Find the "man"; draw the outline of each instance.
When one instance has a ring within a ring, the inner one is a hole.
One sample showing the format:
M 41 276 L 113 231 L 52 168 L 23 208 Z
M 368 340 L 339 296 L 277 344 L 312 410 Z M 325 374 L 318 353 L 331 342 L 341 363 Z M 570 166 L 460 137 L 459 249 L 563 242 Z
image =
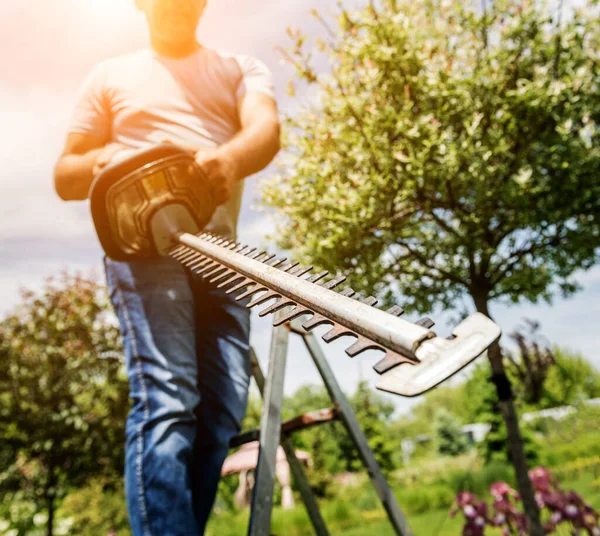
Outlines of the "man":
M 207 287 L 204 282 L 166 257 L 157 260 L 122 263 L 106 259 L 105 266 L 112 301 L 119 317 L 124 342 L 132 405 L 127 424 L 125 481 L 130 522 L 134 536 L 202 535 L 216 494 L 221 466 L 228 452 L 229 441 L 238 431 L 246 409 L 249 374 L 249 312 L 222 292 Z M 168 141 L 194 151 L 196 160 L 207 176 L 220 205 L 207 229 L 234 237 L 242 190 L 242 179 L 264 168 L 279 150 L 279 126 L 270 73 L 264 65 L 251 57 L 226 55 L 200 46 L 195 32 L 207 0 L 136 0 L 137 7 L 145 13 L 150 31 L 150 49 L 102 62 L 90 75 L 82 88 L 64 149 L 55 169 L 55 188 L 64 200 L 86 200 L 92 180 L 110 161 L 130 150 Z

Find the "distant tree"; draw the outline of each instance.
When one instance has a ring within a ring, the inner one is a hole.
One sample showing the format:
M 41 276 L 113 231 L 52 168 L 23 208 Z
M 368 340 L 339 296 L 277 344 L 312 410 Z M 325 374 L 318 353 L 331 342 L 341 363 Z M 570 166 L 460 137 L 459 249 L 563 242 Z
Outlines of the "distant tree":
M 434 424 L 435 434 L 435 438 L 438 452 L 443 455 L 452 456 L 456 456 L 465 452 L 468 448 L 468 441 L 466 436 L 462 431 L 458 419 L 446 410 L 440 410 L 437 414 Z
M 471 412 L 470 422 L 486 424 L 490 427 L 483 440 L 476 446 L 485 463 L 496 462 L 512 462 L 512 452 L 508 443 L 506 425 L 499 407 L 499 402 L 493 385 L 485 380 L 491 375 L 491 368 L 489 362 L 481 362 L 475 366 L 470 376 L 464 384 L 463 399 Z M 527 426 L 521 426 L 521 433 L 525 458 L 529 465 L 538 463 L 539 459 L 538 446 L 532 429 Z M 518 400 L 519 405 L 523 404 L 522 400 Z
M 40 292 L 23 291 L 21 305 L 0 323 L 0 441 L 10 458 L 0 474 L 0 502 L 10 502 L 15 499 L 34 502 L 37 512 L 47 513 L 47 535 L 52 536 L 56 504 L 71 487 L 79 486 L 94 475 L 120 472 L 122 468 L 125 418 L 128 407 L 128 390 L 121 363 L 114 359 L 102 359 L 102 356 L 120 355 L 121 349 L 118 329 L 109 317 L 110 308 L 106 291 L 93 280 L 64 272 L 60 277 L 48 279 Z
M 517 385 L 520 390 L 519 396 L 526 403 L 536 405 L 540 403 L 543 395 L 544 383 L 552 367 L 555 363 L 555 358 L 549 344 L 540 336 L 540 323 L 530 320 L 525 320 L 525 327 L 520 327 L 511 334 L 511 338 L 516 342 L 519 350 L 518 355 L 505 351 L 508 362 L 508 368 L 518 380 Z
M 394 405 L 370 388 L 368 382 L 361 380 L 354 395 L 350 398 L 350 402 L 355 412 L 357 418 L 379 465 L 384 473 L 388 473 L 394 469 L 394 452 L 395 446 L 390 439 L 390 419 L 394 409 Z M 339 440 L 344 463 L 347 471 L 358 471 L 364 469 L 355 446 L 345 429 L 344 433 L 339 436 Z
M 354 288 L 400 295 L 406 307 L 425 313 L 436 307 L 463 308 L 463 297 L 471 299 L 476 310 L 490 316 L 490 304 L 499 300 L 507 302 L 550 300 L 557 291 L 567 296 L 578 289 L 572 274 L 597 262 L 600 240 L 600 89 L 600 26 L 592 5 L 573 9 L 571 17 L 534 0 L 496 0 L 483 12 L 473 3 L 460 0 L 381 0 L 353 13 L 343 8 L 333 29 L 322 19 L 330 38 L 317 43 L 330 72 L 318 73 L 313 61 L 315 53 L 301 32 L 290 31 L 294 46 L 284 54 L 296 70 L 298 82 L 312 84 L 312 105 L 303 107 L 287 125 L 285 170 L 264 186 L 264 202 L 277 209 L 279 244 L 302 260 L 325 269 L 346 271 Z M 488 352 L 507 429 L 520 491 L 533 535 L 543 534 L 523 452 L 518 423 L 499 345 Z
M 525 324 L 510 335 L 517 344 L 518 354 L 505 349 L 504 353 L 508 358 L 507 368 L 512 378 L 518 398 L 524 403 L 535 409 L 543 409 L 572 404 L 586 399 L 600 396 L 600 373 L 584 357 L 552 345 L 541 336 L 539 323 L 526 319 Z
M 549 371 L 545 382 L 542 396 L 539 405 L 540 409 L 576 404 L 587 399 L 600 398 L 600 371 L 593 366 L 585 357 L 560 346 L 553 346 L 552 351 L 555 363 Z
M 342 424 L 338 422 L 313 427 L 293 434 L 291 438 L 295 448 L 306 451 L 310 454 L 312 461 L 309 471 L 309 478 L 314 491 L 321 497 L 328 496 L 332 490 L 332 475 L 346 470 L 347 464 L 340 446 L 340 438 L 344 436 L 346 432 Z M 305 385 L 296 390 L 293 395 L 285 398 L 283 409 L 283 415 L 284 419 L 292 418 L 308 411 L 330 408 L 333 404 L 325 388 L 319 385 Z

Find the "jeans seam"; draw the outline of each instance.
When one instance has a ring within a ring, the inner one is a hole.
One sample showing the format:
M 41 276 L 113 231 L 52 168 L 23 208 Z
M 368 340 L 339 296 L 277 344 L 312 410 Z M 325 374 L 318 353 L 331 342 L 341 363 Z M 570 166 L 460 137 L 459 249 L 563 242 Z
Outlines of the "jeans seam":
M 132 355 L 132 359 L 135 360 L 135 366 L 139 383 L 141 387 L 144 420 L 137 425 L 136 436 L 137 449 L 136 460 L 136 475 L 138 495 L 140 506 L 144 536 L 152 536 L 150 528 L 145 499 L 145 490 L 143 480 L 143 455 L 144 445 L 143 430 L 144 424 L 149 420 L 149 411 L 147 389 L 143 377 L 142 363 L 139 354 L 132 321 L 120 285 L 116 282 L 116 288 L 119 302 L 122 309 L 126 328 L 131 337 Z

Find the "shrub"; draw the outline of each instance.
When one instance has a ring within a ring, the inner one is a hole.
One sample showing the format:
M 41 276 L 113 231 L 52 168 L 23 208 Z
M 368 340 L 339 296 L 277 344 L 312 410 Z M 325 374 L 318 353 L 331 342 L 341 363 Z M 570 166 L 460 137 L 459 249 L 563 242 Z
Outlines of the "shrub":
M 421 486 L 406 489 L 394 490 L 399 503 L 404 510 L 411 514 L 418 514 L 432 510 L 447 508 L 452 504 L 454 497 L 454 493 L 448 486 L 440 485 L 431 485 L 425 487 Z
M 572 534 L 580 534 L 583 529 L 590 536 L 600 536 L 600 515 L 574 491 L 565 492 L 560 488 L 556 479 L 546 468 L 539 467 L 528 472 L 535 491 L 536 500 L 546 519 L 544 529 L 547 534 L 553 533 L 560 524 L 568 524 Z M 503 534 L 516 534 L 520 536 L 527 536 L 527 524 L 525 515 L 518 508 L 521 496 L 505 482 L 496 482 L 489 487 L 494 501 L 490 510 L 487 503 L 478 499 L 475 495 L 464 491 L 456 494 L 456 508 L 449 513 L 453 517 L 461 510 L 465 519 L 463 534 L 474 536 L 484 536 L 486 526 L 503 528 Z
M 577 435 L 574 442 L 572 436 L 568 442 L 557 444 L 549 438 L 540 454 L 540 458 L 544 465 L 552 467 L 560 466 L 580 458 L 590 458 L 596 456 L 600 456 L 600 433 L 595 432 L 585 434 Z
M 72 536 L 80 535 L 85 536 L 106 536 L 112 529 L 120 536 L 130 535 L 124 492 L 122 481 L 117 479 L 100 478 L 93 480 L 87 485 L 69 494 L 64 501 L 58 513 L 60 518 L 69 520 L 71 525 L 69 533 Z

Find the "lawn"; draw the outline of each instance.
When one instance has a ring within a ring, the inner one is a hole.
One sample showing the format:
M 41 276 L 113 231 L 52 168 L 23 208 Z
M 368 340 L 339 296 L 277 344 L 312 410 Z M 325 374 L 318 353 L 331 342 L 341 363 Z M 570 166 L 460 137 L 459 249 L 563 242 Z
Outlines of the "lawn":
M 394 536 L 393 531 L 382 508 L 369 498 L 349 501 L 337 498 L 321 502 L 322 512 L 331 534 L 342 534 L 346 536 Z M 461 534 L 462 522 L 459 516 L 453 519 L 448 516 L 448 509 L 440 509 L 413 515 L 406 513 L 409 523 L 416 536 L 457 536 Z M 311 525 L 302 505 L 298 504 L 294 510 L 286 511 L 276 508 L 273 513 L 272 534 L 279 536 L 308 536 L 313 534 Z M 247 531 L 248 511 L 233 514 L 223 513 L 214 516 L 208 528 L 207 536 L 239 536 Z M 596 509 L 600 509 L 600 491 L 592 487 L 593 475 L 589 474 L 572 481 L 565 481 L 560 485 L 566 490 L 573 489 L 579 493 Z M 501 531 L 489 530 L 486 535 L 499 536 Z M 558 534 L 569 534 L 567 529 Z

